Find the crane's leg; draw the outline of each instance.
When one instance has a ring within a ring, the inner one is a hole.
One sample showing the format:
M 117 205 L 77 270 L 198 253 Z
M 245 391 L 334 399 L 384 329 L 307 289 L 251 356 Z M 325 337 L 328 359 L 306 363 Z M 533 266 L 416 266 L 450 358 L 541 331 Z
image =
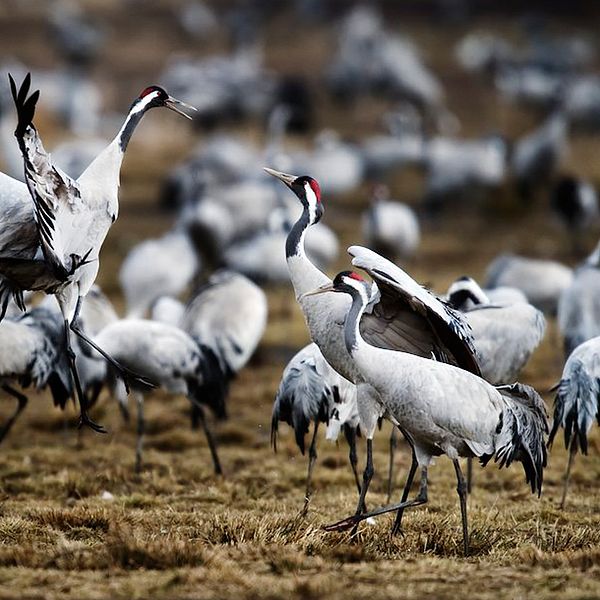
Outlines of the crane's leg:
M 70 324 L 70 330 L 74 332 L 78 337 L 88 344 L 104 357 L 107 362 L 118 372 L 125 385 L 127 393 L 129 393 L 129 382 L 133 381 L 152 388 L 157 387 L 155 383 L 135 373 L 117 361 L 101 348 L 92 340 L 85 333 L 79 326 L 78 321 L 83 296 L 79 296 L 78 298 L 74 316 Z
M 197 400 L 190 398 L 190 400 L 197 410 L 196 414 L 199 423 L 203 429 L 206 436 L 214 466 L 215 474 L 222 475 L 223 473 L 217 452 L 215 440 L 206 420 L 203 408 Z
M 99 433 L 106 433 L 106 429 L 100 425 L 96 424 L 89 416 L 88 411 L 87 400 L 83 392 L 76 365 L 76 357 L 71 345 L 70 332 L 71 331 L 69 322 L 66 318 L 64 322 L 66 347 L 67 355 L 69 360 L 70 368 L 76 391 L 80 407 L 80 416 L 79 427 L 85 425 Z
M 356 514 L 331 525 L 324 527 L 325 531 L 344 531 L 352 527 L 355 528 L 357 524 L 366 519 L 390 512 L 402 510 L 415 507 L 423 504 L 427 502 L 427 466 L 421 467 L 421 483 L 418 495 L 412 500 L 389 505 L 360 514 Z
M 411 437 L 407 433 L 403 431 L 403 434 L 411 449 L 411 464 L 404 487 L 401 499 L 401 503 L 405 503 L 407 501 L 414 479 L 418 465 L 414 444 Z M 391 532 L 393 536 L 402 532 L 401 525 L 404 512 L 404 507 L 398 510 Z
M 467 484 L 463 475 L 458 458 L 454 459 L 453 462 L 457 478 L 457 492 L 459 496 L 461 512 L 463 535 L 463 541 L 464 555 L 468 557 L 469 549 L 468 522 L 467 521 Z
M 576 436 L 577 435 L 573 434 L 569 446 L 569 455 L 567 467 L 564 480 L 564 484 L 562 496 L 561 501 L 559 506 L 561 510 L 565 508 L 566 499 L 570 477 L 570 474 L 575 455 L 577 452 L 578 446 Z
M 94 407 L 97 402 L 104 385 L 103 381 L 99 381 L 94 383 L 91 387 L 91 392 L 88 399 L 88 408 Z
M 467 493 L 470 494 L 472 493 L 473 473 L 473 458 L 468 456 L 467 461 L 467 475 L 466 479 L 467 485 Z
M 0 430 L 0 443 L 1 443 L 12 427 L 20 414 L 25 408 L 28 402 L 28 398 L 7 384 L 2 384 L 2 389 L 15 398 L 18 403 L 16 411 L 4 425 Z
M 145 430 L 144 409 L 144 399 L 142 393 L 136 393 L 137 413 L 137 435 L 136 452 L 135 473 L 141 473 L 143 444 Z
M 392 426 L 392 432 L 390 437 L 389 448 L 389 468 L 388 473 L 387 496 L 386 503 L 390 504 L 393 487 L 394 479 L 394 462 L 395 452 L 397 448 L 398 442 L 398 437 L 397 428 L 394 426 Z
M 309 458 L 306 485 L 306 490 L 303 508 L 301 512 L 301 515 L 305 516 L 308 510 L 312 492 L 312 474 L 317 457 L 316 444 L 319 423 L 316 419 L 314 426 L 314 430 L 309 449 Z
M 357 517 L 364 513 L 365 501 L 366 495 L 374 473 L 372 450 L 372 438 L 367 438 L 367 455 L 365 468 L 363 472 L 363 479 L 356 511 L 354 517 Z M 353 535 L 356 531 L 356 527 L 362 519 L 358 519 L 349 525 L 354 527 Z
M 356 428 L 345 424 L 343 429 L 345 437 L 349 446 L 349 460 L 353 473 L 359 495 L 361 490 L 361 485 L 357 466 L 358 464 L 356 446 Z

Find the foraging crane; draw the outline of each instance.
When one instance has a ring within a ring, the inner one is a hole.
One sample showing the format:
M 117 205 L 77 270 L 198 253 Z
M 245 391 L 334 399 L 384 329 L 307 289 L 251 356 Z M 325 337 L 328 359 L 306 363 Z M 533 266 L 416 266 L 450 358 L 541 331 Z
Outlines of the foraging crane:
M 223 373 L 236 374 L 245 366 L 257 347 L 264 333 L 266 326 L 268 309 L 266 296 L 262 289 L 241 274 L 225 270 L 220 270 L 213 274 L 186 307 L 180 326 L 189 335 L 202 341 L 203 345 L 211 349 L 221 366 Z
M 571 283 L 573 279 L 573 273 L 571 269 L 555 261 L 531 258 L 508 254 L 502 254 L 493 260 L 488 267 L 486 273 L 486 288 L 494 288 L 507 286 L 521 290 L 532 305 L 547 314 L 556 314 L 558 300 L 561 294 Z
M 563 337 L 563 343 L 565 358 L 569 357 L 573 350 L 585 341 L 600 335 L 600 242 L 595 249 L 575 271 L 571 284 L 562 291 L 558 303 L 558 322 L 559 330 Z
M 2 192 L 3 211 L 1 217 L 2 231 L 0 245 L 3 250 L 0 261 L 0 303 L 5 307 L 11 294 L 21 306 L 23 290 L 40 290 L 56 296 L 64 319 L 66 345 L 81 412 L 80 422 L 99 432 L 106 431 L 90 419 L 79 380 L 71 339 L 71 331 L 98 350 L 116 368 L 120 368 L 110 356 L 94 344 L 77 325 L 82 300 L 94 282 L 99 268 L 99 251 L 110 227 L 118 216 L 118 192 L 120 167 L 131 135 L 145 113 L 153 107 L 166 107 L 188 118 L 181 108 L 192 108 L 168 95 L 165 90 L 157 86 L 147 87 L 133 103 L 123 125 L 115 138 L 96 158 L 76 181 L 71 179 L 52 163 L 32 122 L 39 92 L 29 93 L 31 77 L 27 75 L 18 92 L 14 80 L 10 77 L 11 90 L 18 115 L 18 123 L 15 132 L 24 160 L 26 186 L 8 178 L 6 192 Z M 120 369 L 122 375 L 131 378 L 136 376 Z
M 472 195 L 474 190 L 493 188 L 501 185 L 505 177 L 507 148 L 504 139 L 496 135 L 474 140 L 464 140 L 438 136 L 428 141 L 425 146 L 426 187 L 424 199 L 427 210 L 435 214 L 450 202 L 456 202 L 456 198 Z
M 557 393 L 554 404 L 553 423 L 549 438 L 549 445 L 551 445 L 560 426 L 564 429 L 565 446 L 569 451 L 569 456 L 560 508 L 564 508 L 572 464 L 576 453 L 580 449 L 583 454 L 587 454 L 588 445 L 587 436 L 595 418 L 600 424 L 600 336 L 590 339 L 575 348 L 568 358 L 564 367 L 560 382 L 555 387 Z
M 378 292 L 373 299 L 372 311 L 364 316 L 363 331 L 369 342 L 381 347 L 400 349 L 426 357 L 451 362 L 478 374 L 479 368 L 468 330 L 460 316 L 422 288 L 397 266 L 375 253 L 361 247 L 352 247 L 351 252 L 377 282 Z M 327 295 L 320 303 L 303 295 L 317 287 L 331 283 L 331 279 L 316 267 L 306 255 L 304 241 L 308 229 L 320 220 L 324 212 L 319 184 L 309 176 L 298 177 L 266 168 L 266 172 L 279 179 L 293 191 L 303 206 L 301 215 L 292 228 L 286 240 L 286 254 L 288 267 L 296 298 L 302 310 L 312 339 L 318 346 L 329 365 L 342 376 L 355 384 L 361 377 L 344 343 L 343 324 L 350 300 L 338 294 Z M 363 483 L 358 508 L 363 506 L 372 471 L 372 442 L 378 419 L 376 393 L 370 385 L 357 385 L 357 401 L 362 432 L 367 440 L 367 466 L 363 474 Z M 389 278 L 395 276 L 412 283 L 414 294 L 410 295 L 389 283 Z M 414 454 L 412 467 L 416 468 Z M 406 486 L 403 497 L 409 493 Z
M 464 554 L 469 551 L 466 494 L 466 486 L 458 460 L 461 456 L 478 457 L 484 466 L 493 457 L 503 468 L 516 460 L 522 462 L 526 479 L 533 493 L 540 495 L 547 455 L 544 438 L 548 427 L 543 401 L 533 388 L 520 384 L 494 387 L 481 378 L 455 366 L 429 360 L 410 354 L 372 346 L 363 339 L 360 329 L 360 320 L 370 300 L 370 285 L 354 272 L 341 272 L 333 281 L 311 292 L 312 296 L 328 292 L 344 293 L 350 295 L 352 303 L 345 322 L 344 339 L 348 351 L 360 372 L 361 379 L 374 387 L 379 395 L 380 411 L 412 439 L 421 471 L 421 485 L 417 498 L 348 517 L 327 527 L 331 532 L 351 528 L 366 518 L 427 503 L 427 471 L 433 457 L 446 454 L 453 462 L 457 478 L 462 520 Z M 402 286 L 402 282 L 391 279 L 392 283 Z
M 60 350 L 64 336 L 62 320 L 55 318 L 51 312 L 43 308 L 36 308 L 15 320 L 4 319 L 0 324 L 0 387 L 17 400 L 18 404 L 16 411 L 0 430 L 0 442 L 4 439 L 27 404 L 29 398 L 12 387 L 9 382 L 15 379 L 23 388 L 31 384 L 38 390 L 49 387 L 53 397 L 54 405 L 64 408 L 72 392 L 69 368 L 65 355 Z
M 191 403 L 197 420 L 203 427 L 210 449 L 216 474 L 223 474 L 218 456 L 214 439 L 205 417 L 202 405 L 207 403 L 217 418 L 225 418 L 225 408 L 220 398 L 206 393 L 206 389 L 215 385 L 215 379 L 221 375 L 198 343 L 179 328 L 162 323 L 139 319 L 125 319 L 113 323 L 102 329 L 95 339 L 98 345 L 102 346 L 121 363 L 157 384 L 171 394 L 185 394 Z M 144 395 L 149 388 L 135 380 L 132 384 L 137 404 L 137 417 L 136 473 L 141 470 L 143 439 L 145 427 L 143 408 Z M 113 378 L 113 392 L 120 404 L 126 407 L 127 398 L 117 380 Z
M 568 123 L 565 115 L 558 111 L 550 115 L 546 121 L 537 129 L 523 137 L 515 143 L 514 150 L 511 157 L 511 167 L 518 184 L 521 195 L 526 199 L 530 198 L 534 187 L 548 181 L 558 167 L 567 150 Z
M 563 176 L 557 181 L 552 190 L 550 199 L 551 207 L 569 231 L 574 252 L 578 252 L 581 234 L 590 228 L 593 224 L 597 222 L 600 215 L 600 210 L 598 204 L 598 197 L 596 191 L 590 182 L 571 176 Z
M 493 385 L 509 384 L 514 382 L 534 351 L 540 344 L 544 336 L 546 323 L 543 314 L 530 304 L 521 302 L 514 304 L 504 304 L 492 303 L 474 280 L 468 277 L 463 277 L 452 284 L 448 291 L 448 303 L 456 309 L 460 310 L 461 298 L 468 296 L 476 305 L 462 312 L 471 329 L 482 377 Z
M 119 281 L 125 297 L 127 307 L 126 312 L 127 316 L 133 318 L 143 318 L 154 301 L 164 295 L 177 296 L 187 289 L 200 269 L 200 262 L 195 249 L 186 231 L 175 229 L 156 239 L 147 239 L 134 246 L 128 253 L 121 266 L 119 273 Z
M 349 446 L 349 461 L 360 493 L 360 482 L 357 471 L 356 434 L 359 419 L 356 403 L 356 390 L 354 384 L 342 377 L 327 363 L 317 345 L 312 342 L 300 350 L 288 363 L 283 372 L 272 410 L 271 439 L 274 450 L 277 451 L 278 422 L 283 421 L 293 428 L 297 445 L 303 456 L 305 452 L 305 437 L 309 430 L 310 422 L 314 423 L 313 432 L 309 449 L 309 457 L 305 501 L 303 512 L 307 511 L 312 492 L 312 472 L 317 458 L 316 443 L 319 424 L 324 422 L 327 426 L 327 439 L 336 440 L 342 427 Z
M 504 286 L 482 289 L 471 277 L 461 277 L 451 284 L 448 290 L 446 297 L 447 302 L 452 305 L 454 309 L 458 310 L 463 313 L 479 305 L 488 303 L 504 305 L 522 303 L 528 303 L 527 298 L 522 291 L 514 287 Z M 472 286 L 470 282 L 475 283 Z
M 371 248 L 376 252 L 392 260 L 399 258 L 408 258 L 413 256 L 420 241 L 420 229 L 418 220 L 413 210 L 405 204 L 395 201 L 389 200 L 389 189 L 385 186 L 376 186 L 370 208 L 362 215 L 362 233 L 367 246 Z
M 247 363 L 256 349 L 264 333 L 266 327 L 268 307 L 265 293 L 251 281 L 241 274 L 225 270 L 220 270 L 212 275 L 207 282 L 184 307 L 172 299 L 163 299 L 153 307 L 153 316 L 162 317 L 162 321 L 178 327 L 198 342 L 203 353 L 205 364 L 210 367 L 212 384 L 206 383 L 203 388 L 204 400 L 222 408 L 223 417 L 226 415 L 225 404 L 230 382 Z M 196 414 L 197 409 L 192 407 L 192 424 L 195 428 L 198 421 Z
M 471 277 L 462 277 L 451 285 L 447 294 L 447 300 L 450 305 L 462 312 L 471 329 L 482 377 L 493 385 L 511 384 L 517 380 L 518 375 L 542 340 L 545 332 L 546 323 L 543 314 L 529 303 L 520 301 L 516 303 L 492 303 L 477 283 Z M 467 460 L 467 485 L 469 494 L 472 488 L 473 473 L 472 468 L 472 459 Z M 471 304 L 471 308 L 462 308 L 467 302 Z

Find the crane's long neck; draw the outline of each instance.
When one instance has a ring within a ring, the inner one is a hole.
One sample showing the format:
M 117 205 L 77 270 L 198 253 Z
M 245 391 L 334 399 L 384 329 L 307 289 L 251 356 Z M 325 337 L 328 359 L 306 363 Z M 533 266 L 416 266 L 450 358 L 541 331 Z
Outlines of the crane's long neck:
M 107 189 L 118 189 L 119 185 L 119 178 L 120 170 L 126 148 L 133 132 L 140 121 L 149 108 L 146 104 L 138 102 L 134 102 L 121 128 L 115 137 L 107 147 L 99 154 L 78 179 L 79 182 L 85 182 L 89 180 L 93 182 L 104 181 Z
M 286 258 L 291 279 L 297 299 L 303 294 L 312 291 L 316 288 L 327 283 L 331 282 L 330 278 L 313 264 L 306 255 L 305 248 L 305 238 L 308 228 L 311 224 L 309 209 L 305 207 L 300 217 L 293 227 L 288 235 L 286 242 Z
M 352 293 L 352 303 L 345 320 L 344 335 L 344 339 L 347 351 L 353 357 L 365 344 L 360 333 L 359 325 L 361 317 L 367 304 L 367 298 L 363 296 L 360 292 L 356 291 Z
M 122 153 L 126 151 L 130 139 L 135 129 L 148 109 L 149 107 L 141 103 L 134 103 L 131 108 L 124 122 L 115 139 Z

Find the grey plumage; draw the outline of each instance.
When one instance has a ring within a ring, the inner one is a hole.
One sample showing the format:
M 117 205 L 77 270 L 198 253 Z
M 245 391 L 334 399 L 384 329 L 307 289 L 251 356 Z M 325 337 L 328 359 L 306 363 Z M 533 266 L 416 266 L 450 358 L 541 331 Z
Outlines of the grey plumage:
M 478 457 L 484 464 L 494 457 L 500 466 L 507 466 L 516 460 L 522 462 L 526 478 L 534 493 L 540 494 L 546 462 L 545 436 L 548 430 L 543 402 L 534 389 L 521 385 L 494 387 L 481 378 L 457 367 L 406 353 L 371 346 L 362 337 L 359 330 L 359 322 L 370 296 L 370 286 L 353 272 L 339 273 L 333 283 L 322 287 L 317 293 L 332 291 L 349 294 L 352 298 L 352 305 L 346 318 L 345 331 L 346 346 L 362 375 L 362 379 L 376 389 L 383 414 L 404 431 L 414 444 L 416 460 L 409 474 L 408 490 L 418 463 L 421 469 L 421 487 L 418 495 L 413 501 L 403 501 L 366 513 L 359 509 L 353 516 L 329 526 L 328 530 L 344 530 L 369 517 L 417 506 L 427 502 L 427 471 L 433 457 L 446 454 L 453 462 L 457 477 L 462 516 L 464 549 L 468 553 L 466 486 L 458 461 L 459 457 Z
M 0 430 L 0 441 L 4 438 L 27 403 L 27 397 L 10 387 L 9 382 L 15 381 L 25 389 L 31 385 L 37 389 L 49 388 L 55 405 L 64 408 L 68 399 L 72 393 L 72 386 L 67 358 L 63 348 L 64 331 L 61 319 L 54 316 L 52 312 L 42 308 L 37 308 L 16 320 L 7 319 L 0 323 L 0 382 L 4 390 L 17 399 L 19 404 L 17 410 Z
M 564 508 L 567 494 L 571 467 L 578 448 L 587 455 L 588 443 L 587 436 L 595 418 L 600 425 L 600 337 L 595 337 L 580 345 L 574 350 L 567 360 L 559 383 L 556 387 L 557 393 L 554 403 L 554 419 L 549 439 L 551 445 L 560 427 L 564 429 L 565 446 L 569 449 L 569 457 L 565 475 L 563 492 L 560 507 Z
M 467 309 L 462 309 L 463 316 L 470 326 L 482 376 L 489 382 L 495 385 L 506 384 L 514 382 L 534 351 L 543 339 L 546 324 L 543 314 L 533 306 L 525 302 L 520 302 L 509 304 L 492 304 L 474 279 L 467 277 L 463 277 L 452 284 L 448 291 L 449 302 L 459 306 L 472 305 Z
M 555 261 L 523 257 L 509 254 L 502 254 L 492 261 L 487 269 L 485 287 L 492 288 L 507 286 L 519 289 L 524 293 L 530 303 L 545 313 L 556 314 L 558 300 L 563 290 L 569 286 L 573 278 L 573 274 L 571 269 Z
M 571 284 L 563 290 L 558 303 L 558 321 L 559 329 L 564 339 L 564 347 L 565 357 L 568 357 L 575 348 L 587 340 L 600 335 L 600 275 L 599 246 L 575 272 Z
M 547 451 L 544 436 L 548 434 L 548 424 L 545 406 L 543 401 L 539 394 L 530 386 L 519 383 L 495 387 L 507 401 L 507 405 L 501 416 L 501 420 L 498 426 L 498 434 L 494 459 L 500 468 L 509 466 L 515 460 L 522 463 L 526 478 L 531 487 L 531 491 L 540 497 L 543 480 L 543 470 L 547 464 Z M 485 467 L 490 457 L 480 457 L 481 462 Z
M 600 423 L 600 337 L 594 337 L 577 347 L 569 357 L 564 367 L 561 379 L 558 385 L 554 405 L 554 419 L 552 429 L 550 433 L 550 443 L 552 443 L 560 427 L 564 429 L 565 446 L 569 447 L 574 437 L 582 452 L 586 455 L 588 446 L 587 435 L 595 419 Z
M 293 428 L 296 442 L 302 454 L 305 454 L 305 438 L 311 422 L 318 422 L 329 424 L 330 417 L 340 420 L 339 410 L 336 411 L 336 405 L 348 403 L 351 414 L 348 420 L 355 428 L 358 424 L 358 416 L 356 410 L 356 390 L 353 384 L 339 375 L 328 365 L 316 344 L 311 343 L 298 352 L 289 362 L 283 373 L 273 406 L 271 428 L 272 445 L 276 448 L 278 425 L 281 420 Z M 335 410 L 338 414 L 332 414 Z

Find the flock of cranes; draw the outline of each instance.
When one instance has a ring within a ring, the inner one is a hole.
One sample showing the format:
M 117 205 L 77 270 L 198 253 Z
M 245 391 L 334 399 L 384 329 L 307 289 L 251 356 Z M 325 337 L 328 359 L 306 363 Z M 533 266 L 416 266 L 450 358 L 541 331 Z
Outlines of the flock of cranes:
M 190 120 L 199 111 L 157 86 L 146 87 L 133 102 L 117 134 L 75 177 L 62 170 L 59 153 L 47 154 L 33 121 L 40 92 L 32 92 L 29 73 L 19 85 L 8 76 L 17 118 L 15 136 L 21 155 L 23 181 L 0 173 L 0 387 L 18 403 L 0 430 L 1 442 L 27 405 L 27 398 L 16 386 L 49 389 L 55 405 L 64 408 L 70 397 L 78 399 L 81 425 L 105 432 L 89 415 L 105 384 L 128 420 L 130 393 L 135 401 L 137 419 L 136 472 L 142 469 L 145 430 L 144 397 L 155 388 L 189 399 L 192 427 L 204 430 L 216 475 L 224 472 L 206 406 L 218 420 L 226 418 L 229 385 L 258 347 L 267 323 L 267 298 L 261 286 L 290 280 L 313 342 L 298 351 L 285 367 L 273 404 L 270 438 L 275 449 L 281 421 L 292 427 L 302 455 L 312 426 L 303 514 L 311 501 L 319 427 L 325 425 L 327 438 L 334 441 L 343 430 L 358 494 L 355 513 L 325 527 L 329 531 L 357 530 L 362 520 L 395 511 L 393 534 L 401 531 L 404 512 L 428 501 L 428 471 L 434 457 L 446 455 L 453 463 L 461 512 L 464 554 L 470 553 L 466 498 L 473 484 L 472 462 L 520 463 L 533 494 L 541 495 L 548 446 L 562 428 L 569 456 L 561 505 L 565 504 L 572 463 L 577 450 L 587 454 L 589 429 L 600 416 L 600 245 L 574 270 L 556 262 L 503 254 L 489 265 L 484 289 L 471 277 L 458 278 L 441 297 L 422 286 L 395 262 L 416 254 L 422 231 L 412 208 L 390 199 L 386 186 L 375 186 L 370 207 L 362 216 L 362 245 L 349 247 L 352 266 L 369 274 L 369 282 L 355 271 L 343 271 L 332 279 L 325 273 L 338 254 L 337 237 L 322 221 L 326 196 L 346 193 L 368 178 L 411 163 L 425 172 L 424 207 L 433 219 L 471 189 L 499 186 L 510 172 L 522 197 L 530 201 L 539 185 L 553 179 L 565 147 L 571 115 L 564 106 L 552 111 L 538 129 L 520 139 L 510 153 L 500 136 L 464 141 L 451 134 L 457 122 L 445 107 L 444 90 L 408 42 L 392 35 L 373 12 L 363 8 L 350 14 L 340 29 L 339 50 L 326 75 L 333 94 L 355 97 L 378 90 L 410 101 L 419 111 L 401 106 L 387 118 L 391 134 L 367 140 L 362 148 L 341 141 L 332 131 L 320 134 L 312 151 L 284 151 L 282 135 L 297 116 L 289 105 L 271 112 L 267 144 L 259 151 L 232 138 L 213 138 L 170 175 L 164 191 L 170 208 L 180 211 L 170 232 L 135 246 L 122 263 L 119 278 L 127 306 L 123 319 L 95 283 L 102 244 L 118 215 L 119 172 L 130 138 L 147 110 L 163 106 Z M 202 120 L 219 119 L 218 110 L 266 113 L 278 87 L 261 70 L 258 55 L 239 51 L 231 61 L 171 64 L 161 79 L 199 106 Z M 557 315 L 566 361 L 556 392 L 552 426 L 543 401 L 535 389 L 516 380 L 545 335 L 547 315 Z M 571 231 L 576 249 L 580 235 L 598 215 L 597 199 L 590 183 L 567 175 L 552 187 L 551 205 Z M 464 40 L 460 55 L 467 65 L 495 71 L 496 85 L 506 90 L 516 69 L 527 69 L 496 40 Z M 392 423 L 387 504 L 367 510 L 368 490 L 374 474 L 373 440 L 383 419 Z M 399 431 L 411 450 L 411 464 L 399 502 L 392 501 L 394 453 Z M 358 433 L 366 439 L 365 467 L 360 477 L 357 442 Z M 211 98 L 193 80 L 211 80 Z M 209 14 L 200 12 L 185 19 L 205 21 L 208 29 Z M 410 499 L 417 470 L 421 472 L 418 494 Z M 291 165 L 307 175 L 289 175 L 280 165 Z M 268 161 L 264 171 L 289 189 L 274 184 L 258 168 Z M 470 53 L 488 51 L 484 66 Z M 48 297 L 36 305 L 31 292 L 44 292 Z M 426 121 L 445 133 L 431 137 Z M 91 36 L 86 42 L 92 49 L 100 38 Z M 466 478 L 459 461 L 467 458 Z M 212 273 L 200 286 L 202 273 Z

